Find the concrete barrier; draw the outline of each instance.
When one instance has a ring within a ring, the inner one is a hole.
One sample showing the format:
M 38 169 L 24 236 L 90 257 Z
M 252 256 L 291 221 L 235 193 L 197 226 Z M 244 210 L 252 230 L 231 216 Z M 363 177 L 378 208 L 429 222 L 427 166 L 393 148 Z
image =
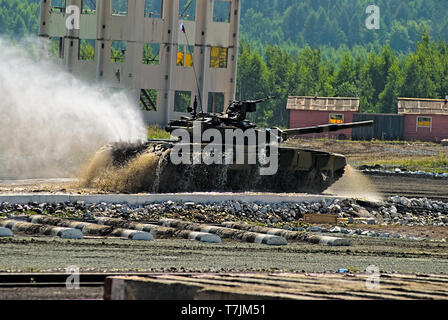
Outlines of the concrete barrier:
M 9 237 L 13 236 L 13 234 L 12 230 L 8 229 L 9 228 L 0 227 L 0 237 Z
M 343 199 L 345 198 L 323 195 L 287 194 L 257 193 L 215 193 L 187 193 L 165 194 L 150 194 L 140 195 L 118 194 L 91 195 L 57 194 L 16 194 L 0 195 L 0 202 L 6 202 L 20 204 L 27 204 L 31 202 L 42 203 L 62 203 L 82 201 L 88 204 L 105 202 L 106 203 L 127 203 L 131 205 L 143 205 L 156 202 L 158 203 L 170 201 L 176 202 L 178 201 L 200 203 L 211 203 L 231 201 L 266 203 L 270 204 L 287 202 L 294 203 L 326 201 L 331 201 L 337 199 Z
M 57 236 L 61 238 L 68 239 L 82 239 L 83 235 L 81 231 L 77 229 L 73 228 L 60 227 L 44 225 L 27 222 L 12 220 L 0 221 L 0 227 L 5 227 L 12 230 L 14 232 L 22 232 L 28 234 L 38 234 L 50 236 Z
M 194 240 L 207 243 L 222 243 L 221 238 L 218 236 L 213 234 L 201 232 L 194 232 L 186 230 L 179 230 L 175 228 L 166 227 L 152 224 L 146 224 L 128 221 L 120 219 L 111 218 L 105 217 L 96 218 L 96 222 L 100 224 L 114 227 L 118 227 L 149 232 L 153 235 L 158 238 L 170 238 L 175 237 L 177 238 Z
M 81 231 L 77 229 L 72 228 L 56 227 L 52 227 L 50 233 L 51 235 L 55 236 L 59 236 L 60 238 L 67 239 L 82 239 L 83 235 Z
M 81 231 L 83 235 L 102 236 L 120 237 L 125 239 L 147 241 L 153 241 L 154 239 L 153 235 L 147 232 L 141 231 L 131 230 L 120 228 L 116 228 L 108 226 L 85 222 L 72 221 L 65 219 L 48 216 L 38 215 L 29 217 L 29 220 L 34 223 L 43 224 L 73 228 Z
M 215 234 L 222 238 L 226 238 L 252 243 L 257 243 L 271 245 L 286 245 L 287 241 L 284 237 L 280 236 L 263 234 L 242 230 L 233 229 L 224 227 L 206 225 L 171 219 L 162 219 L 158 222 L 164 226 L 193 231 L 210 233 Z
M 153 235 L 147 232 L 137 231 L 133 230 L 117 229 L 116 233 L 114 233 L 120 236 L 118 237 L 125 238 L 136 241 L 153 241 L 154 239 Z
M 207 243 L 218 243 L 218 244 L 222 243 L 221 238 L 218 236 L 214 234 L 207 233 L 201 232 L 197 232 L 191 231 L 193 232 L 187 232 L 188 236 L 188 239 L 194 240 Z
M 319 236 L 315 235 L 317 236 L 310 236 L 309 238 L 309 242 L 321 245 L 332 246 L 350 246 L 351 244 L 350 240 L 345 238 L 339 238 L 328 236 Z
M 351 240 L 344 238 L 340 238 L 325 236 L 311 235 L 306 232 L 298 232 L 286 230 L 275 228 L 270 228 L 259 226 L 254 226 L 249 224 L 245 224 L 232 222 L 226 222 L 221 225 L 228 228 L 243 230 L 265 234 L 281 236 L 288 240 L 294 241 L 298 241 L 307 242 L 315 244 L 333 246 L 347 246 L 351 245 Z

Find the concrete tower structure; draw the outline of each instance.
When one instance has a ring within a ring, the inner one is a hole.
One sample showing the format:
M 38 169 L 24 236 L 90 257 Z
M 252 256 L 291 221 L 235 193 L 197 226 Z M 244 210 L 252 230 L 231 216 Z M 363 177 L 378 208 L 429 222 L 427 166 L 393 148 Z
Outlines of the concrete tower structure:
M 51 47 L 67 70 L 83 80 L 102 83 L 108 87 L 126 90 L 141 108 L 148 123 L 166 124 L 169 120 L 178 118 L 185 113 L 188 106 L 193 106 L 195 97 L 203 111 L 221 111 L 235 96 L 240 10 L 240 0 L 41 0 L 40 38 L 49 40 Z

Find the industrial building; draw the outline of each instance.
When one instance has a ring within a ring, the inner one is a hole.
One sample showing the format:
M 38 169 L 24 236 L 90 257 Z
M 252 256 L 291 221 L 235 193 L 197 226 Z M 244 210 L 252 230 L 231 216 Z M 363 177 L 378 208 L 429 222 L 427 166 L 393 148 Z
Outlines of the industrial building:
M 435 99 L 420 99 L 400 98 L 398 102 L 398 112 L 404 119 L 404 139 L 407 140 L 430 141 L 440 141 L 448 138 L 448 99 L 441 100 Z
M 87 81 L 101 83 L 108 87 L 126 91 L 141 108 L 148 123 L 166 124 L 169 120 L 178 118 L 186 112 L 188 107 L 193 106 L 195 99 L 204 111 L 221 111 L 227 103 L 234 99 L 236 79 L 240 12 L 240 0 L 101 0 L 41 0 L 40 38 L 49 44 L 56 53 L 60 63 L 76 76 Z M 76 8 L 79 8 L 79 21 L 76 21 Z
M 385 114 L 359 113 L 360 102 L 359 98 L 332 98 L 310 97 L 293 97 L 288 98 L 287 108 L 290 113 L 289 127 L 293 128 L 336 123 L 344 123 L 373 120 L 375 126 L 350 129 L 335 133 L 312 134 L 304 137 L 324 137 L 341 139 L 368 140 L 376 139 L 383 140 L 429 141 L 439 142 L 448 138 L 448 100 L 405 98 L 398 98 L 398 114 Z

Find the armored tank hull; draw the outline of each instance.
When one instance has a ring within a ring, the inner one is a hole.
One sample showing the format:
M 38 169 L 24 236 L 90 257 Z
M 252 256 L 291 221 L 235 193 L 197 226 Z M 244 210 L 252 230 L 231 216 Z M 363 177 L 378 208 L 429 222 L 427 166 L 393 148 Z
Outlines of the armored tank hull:
M 189 151 L 187 163 L 174 164 L 171 158 L 172 152 L 178 152 L 175 147 L 179 147 L 178 143 L 171 141 L 150 141 L 143 144 L 114 144 L 103 147 L 96 156 L 103 159 L 102 169 L 94 173 L 90 172 L 87 184 L 105 189 L 105 191 L 134 193 L 147 192 L 152 193 L 205 192 L 248 192 L 303 193 L 320 194 L 338 180 L 343 175 L 347 163 L 345 157 L 341 155 L 280 145 L 276 150 L 277 154 L 273 159 L 278 162 L 270 174 L 262 174 L 262 168 L 266 169 L 266 165 L 249 161 L 252 150 L 245 148 L 242 162 L 226 164 L 224 157 L 217 163 L 207 164 L 202 161 L 194 162 L 198 155 L 194 151 L 203 151 L 207 144 L 195 145 L 191 144 L 182 146 L 182 150 Z
M 247 114 L 255 112 L 257 104 L 262 103 L 272 97 L 259 100 L 233 101 L 222 114 L 197 113 L 197 100 L 189 111 L 191 115 L 169 122 L 165 130 L 176 140 L 154 140 L 137 144 L 126 144 L 118 143 L 102 148 L 86 171 L 85 178 L 86 185 L 100 188 L 107 191 L 137 193 L 141 192 L 162 193 L 191 192 L 245 192 L 249 191 L 260 192 L 309 193 L 320 194 L 343 176 L 347 163 L 344 156 L 325 152 L 289 147 L 285 143 L 289 138 L 303 134 L 327 132 L 372 125 L 372 121 L 354 123 L 322 125 L 313 127 L 282 130 L 278 128 L 261 129 L 246 119 Z

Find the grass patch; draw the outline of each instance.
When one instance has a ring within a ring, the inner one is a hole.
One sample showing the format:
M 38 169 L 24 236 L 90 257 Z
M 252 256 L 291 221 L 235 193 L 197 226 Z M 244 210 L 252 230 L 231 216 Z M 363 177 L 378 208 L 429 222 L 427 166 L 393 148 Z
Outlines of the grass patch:
M 148 139 L 170 139 L 171 135 L 168 132 L 156 125 L 152 125 L 147 127 L 148 137 Z
M 398 168 L 405 169 L 411 171 L 415 171 L 420 170 L 429 172 L 446 173 L 448 172 L 448 155 L 440 154 L 439 156 L 433 157 L 415 158 L 407 157 L 396 159 L 389 159 L 370 161 L 363 161 L 362 165 L 363 164 L 368 165 L 380 165 L 386 168 Z
M 408 146 L 416 145 L 439 146 L 440 144 L 435 142 L 414 140 L 415 141 L 393 140 L 379 140 L 375 139 L 371 140 L 356 140 L 348 139 L 342 140 L 334 138 L 324 137 L 312 138 L 308 138 L 298 137 L 297 139 L 291 138 L 291 140 L 298 140 L 298 141 L 302 140 L 307 141 L 307 140 L 314 141 L 329 142 L 333 142 L 345 144 L 365 144 L 388 145 L 410 145 Z

